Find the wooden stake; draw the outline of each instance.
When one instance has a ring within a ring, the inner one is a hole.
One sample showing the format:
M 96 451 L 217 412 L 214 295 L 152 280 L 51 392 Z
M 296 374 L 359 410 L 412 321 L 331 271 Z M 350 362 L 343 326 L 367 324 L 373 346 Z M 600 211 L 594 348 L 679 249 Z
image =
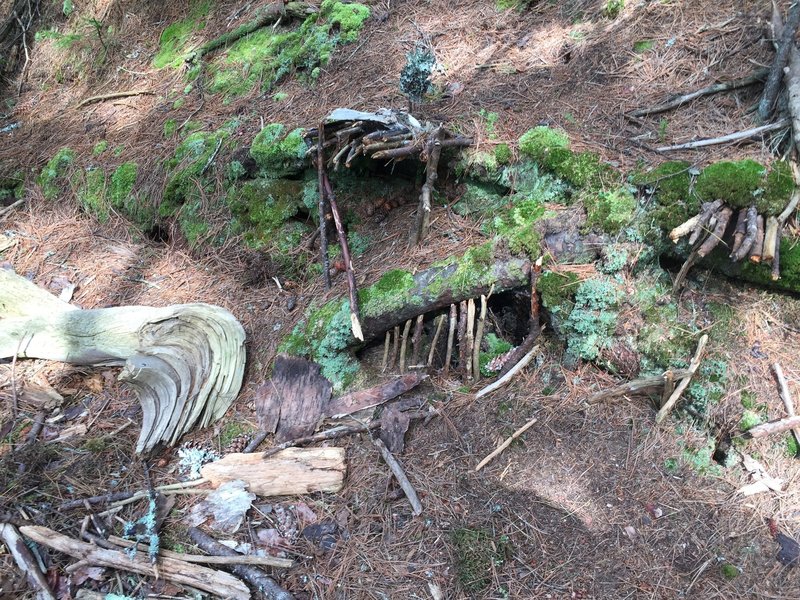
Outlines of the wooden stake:
M 467 319 L 465 337 L 465 346 L 464 351 L 466 359 L 466 376 L 467 380 L 471 380 L 473 376 L 472 362 L 473 362 L 474 335 L 475 319 L 475 304 L 474 299 L 469 299 L 467 302 Z
M 764 236 L 764 217 L 761 215 L 757 215 L 757 233 L 750 251 L 749 261 L 753 263 L 761 263 L 761 256 L 763 248 Z
M 475 468 L 476 472 L 482 469 L 483 467 L 500 454 L 516 439 L 522 435 L 526 431 L 537 422 L 537 418 L 533 418 L 517 430 L 501 444 L 498 448 L 481 460 Z
M 391 355 L 388 368 L 394 368 L 398 357 L 399 344 L 400 340 L 400 329 L 399 325 L 393 328 L 393 343 Z
M 481 377 L 480 368 L 480 348 L 484 332 L 485 323 L 487 312 L 487 299 L 485 295 L 481 295 L 481 309 L 475 336 L 473 354 L 473 369 L 474 379 L 477 384 Z
M 437 317 L 437 323 L 434 336 L 433 337 L 426 364 L 428 368 L 431 367 L 433 360 L 439 337 L 443 328 L 444 322 L 447 316 L 443 314 Z
M 696 352 L 690 363 L 687 375 L 683 378 L 667 401 L 658 412 L 656 416 L 656 423 L 661 423 L 666 417 L 680 398 L 682 394 L 689 384 L 693 375 L 699 367 L 702 360 L 706 345 L 708 341 L 708 335 L 704 334 L 699 340 Z
M 466 366 L 465 339 L 467 327 L 467 301 L 461 301 L 459 305 L 459 316 L 457 336 L 459 348 L 459 355 L 458 370 L 463 378 L 466 374 Z
M 383 355 L 382 364 L 382 373 L 386 371 L 387 367 L 389 352 L 391 337 L 390 331 L 387 331 L 385 335 L 384 351 Z
M 419 359 L 421 353 L 424 315 L 419 315 L 416 320 L 414 331 L 412 338 L 412 354 L 410 367 L 414 367 L 419 366 Z
M 697 251 L 699 257 L 703 258 L 709 254 L 717 245 L 721 241 L 733 212 L 729 207 L 723 207 L 719 212 L 715 214 L 716 220 L 716 224 L 713 230 Z
M 745 229 L 745 234 L 738 247 L 734 246 L 730 258 L 735 262 L 739 262 L 748 254 L 755 243 L 758 229 L 757 222 L 758 213 L 755 207 L 751 206 L 746 210 Z
M 761 261 L 767 263 L 771 263 L 774 257 L 777 233 L 779 224 L 777 218 L 773 216 L 768 216 L 766 223 Z
M 400 373 L 404 374 L 406 370 L 406 359 L 405 361 L 408 336 L 411 326 L 412 320 L 410 319 L 406 321 L 404 328 L 400 347 L 399 368 Z
M 324 120 L 319 125 L 318 133 L 317 156 L 318 184 L 318 193 L 319 227 L 320 249 L 324 283 L 326 289 L 330 289 L 331 285 L 329 256 L 328 251 L 327 218 L 325 207 L 324 163 Z
M 740 209 L 737 214 L 737 218 L 734 230 L 733 241 L 731 247 L 731 257 L 737 252 L 743 241 L 746 233 L 747 217 L 747 209 Z
M 771 366 L 779 386 L 779 393 L 785 407 L 788 417 L 794 417 L 795 413 L 794 402 L 786 380 L 781 367 L 779 363 L 776 362 Z M 797 443 L 800 444 L 800 430 L 797 426 L 791 429 L 791 430 Z
M 431 199 L 438 176 L 438 165 L 442 147 L 440 139 L 442 128 L 440 126 L 431 133 L 427 145 L 425 152 L 427 156 L 426 179 L 425 183 L 422 188 L 417 217 L 415 236 L 415 243 L 420 244 L 426 236 L 430 225 Z
M 457 315 L 456 304 L 451 304 L 449 314 L 449 326 L 447 344 L 444 365 L 444 376 L 447 377 L 449 373 L 452 357 L 452 353 L 456 327 Z
M 772 263 L 771 280 L 776 281 L 780 279 L 780 248 L 782 232 L 780 224 L 776 232 Z

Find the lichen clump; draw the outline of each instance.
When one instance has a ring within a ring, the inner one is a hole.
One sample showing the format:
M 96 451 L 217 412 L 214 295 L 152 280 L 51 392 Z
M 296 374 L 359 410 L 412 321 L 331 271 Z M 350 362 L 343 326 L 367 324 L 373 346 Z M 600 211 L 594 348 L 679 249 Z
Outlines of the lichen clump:
M 571 359 L 596 360 L 602 350 L 610 347 L 611 339 L 616 327 L 618 315 L 618 304 L 622 296 L 619 289 L 610 279 L 588 279 L 579 285 L 575 294 L 574 307 L 563 324 L 563 330 L 567 336 L 567 354 Z
M 250 150 L 250 155 L 256 162 L 263 177 L 280 178 L 299 174 L 305 167 L 305 155 L 307 147 L 303 135 L 303 130 L 298 128 L 286 134 L 284 125 L 277 123 L 273 123 L 264 127 L 253 140 Z
M 636 207 L 636 199 L 627 189 L 619 189 L 588 194 L 583 198 L 587 213 L 587 226 L 594 226 L 603 231 L 613 234 L 617 233 L 632 220 L 633 214 Z

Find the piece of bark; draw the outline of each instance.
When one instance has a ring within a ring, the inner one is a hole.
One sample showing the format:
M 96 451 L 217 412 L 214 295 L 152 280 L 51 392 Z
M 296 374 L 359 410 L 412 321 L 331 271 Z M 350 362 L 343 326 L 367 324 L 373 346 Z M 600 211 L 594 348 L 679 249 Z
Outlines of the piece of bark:
M 656 392 L 660 389 L 664 388 L 669 380 L 680 379 L 684 377 L 688 374 L 688 370 L 677 370 L 673 371 L 667 371 L 661 375 L 648 377 L 639 378 L 609 389 L 600 391 L 591 396 L 588 400 L 590 404 L 622 396 L 648 394 Z
M 450 265 L 433 267 L 415 274 L 413 285 L 407 294 L 415 300 L 381 314 L 363 315 L 362 324 L 364 335 L 367 342 L 383 336 L 387 330 L 419 315 L 436 311 L 460 301 L 486 294 L 494 287 L 494 294 L 529 285 L 530 261 L 513 258 L 499 261 L 476 274 L 474 279 L 468 286 L 454 285 L 450 283 L 459 266 L 455 263 Z
M 312 433 L 320 421 L 326 414 L 332 391 L 331 383 L 323 376 L 319 365 L 306 359 L 279 354 L 275 360 L 272 379 L 257 388 L 255 405 L 260 428 L 267 431 L 275 431 L 277 442 Z
M 377 406 L 395 398 L 417 386 L 429 376 L 417 370 L 395 378 L 388 382 L 367 389 L 349 393 L 331 400 L 326 409 L 327 417 L 338 418 L 368 408 Z
M 11 554 L 19 569 L 24 574 L 30 589 L 34 591 L 36 600 L 55 600 L 55 597 L 37 563 L 30 551 L 25 544 L 17 528 L 12 524 L 0 522 L 0 537 L 7 550 Z
M 750 429 L 746 433 L 746 435 L 751 438 L 760 438 L 788 431 L 794 428 L 800 427 L 800 416 L 794 416 L 758 425 Z
M 151 563 L 146 553 L 137 553 L 132 557 L 124 552 L 100 548 L 94 545 L 74 539 L 48 528 L 39 526 L 25 526 L 20 528 L 21 534 L 39 544 L 48 547 L 83 561 L 87 564 L 112 568 L 137 573 L 183 585 L 235 600 L 248 600 L 251 596 L 249 590 L 241 581 L 229 574 L 224 572 L 170 558 L 161 558 L 156 566 Z
M 256 453 L 244 454 L 230 453 L 218 461 L 204 465 L 201 470 L 202 477 L 208 480 L 216 487 L 228 481 L 244 480 L 251 492 L 263 496 L 277 496 L 303 494 L 322 491 L 337 492 L 342 488 L 346 469 L 344 449 L 334 447 L 310 449 L 288 448 L 266 459 Z
M 408 479 L 402 466 L 381 440 L 376 438 L 372 442 L 379 450 L 386 463 L 394 475 L 412 507 L 413 514 L 417 516 L 422 513 L 422 506 L 415 489 Z
M 751 206 L 746 210 L 745 225 L 745 233 L 738 247 L 734 246 L 730 257 L 734 262 L 738 262 L 745 258 L 751 250 L 756 240 L 758 228 L 758 215 L 755 206 Z
M 538 352 L 540 346 L 535 346 L 519 361 L 510 368 L 507 373 L 491 384 L 482 389 L 476 393 L 476 399 L 481 397 L 494 391 L 505 385 L 520 371 L 529 363 Z
M 764 235 L 764 217 L 761 215 L 757 215 L 757 232 L 752 246 L 750 250 L 749 259 L 751 263 L 760 263 L 763 249 Z
M 294 600 L 294 596 L 284 589 L 271 577 L 259 568 L 249 565 L 232 565 L 229 570 L 246 581 L 262 594 L 268 600 Z M 186 531 L 193 543 L 210 555 L 231 557 L 240 556 L 236 551 L 218 542 L 197 528 L 192 526 Z
M 716 224 L 714 228 L 710 233 L 708 237 L 701 245 L 697 251 L 699 257 L 703 258 L 709 254 L 717 245 L 721 241 L 728 224 L 733 213 L 732 209 L 728 207 L 723 207 L 716 215 Z
M 701 363 L 708 340 L 708 335 L 704 334 L 700 339 L 695 354 L 690 363 L 687 374 L 680 382 L 665 404 L 661 407 L 656 416 L 656 423 L 661 423 L 666 417 L 680 398 L 685 389 L 688 387 L 692 377 L 699 367 Z
M 402 453 L 404 449 L 405 435 L 411 422 L 411 418 L 407 412 L 399 410 L 392 406 L 388 406 L 381 416 L 380 438 L 392 453 Z
M 143 409 L 142 428 L 137 445 L 137 452 L 148 451 L 160 443 L 173 444 L 185 433 L 197 425 L 204 427 L 224 414 L 238 394 L 244 373 L 245 359 L 245 331 L 232 314 L 220 307 L 203 304 L 174 305 L 161 308 L 134 306 L 81 310 L 60 301 L 43 289 L 6 269 L 0 269 L 0 306 L 5 307 L 0 323 L 0 358 L 40 358 L 82 365 L 111 365 L 124 367 L 118 378 L 138 397 Z
M 449 323 L 447 343 L 444 364 L 444 369 L 443 374 L 446 378 L 448 376 L 452 359 L 452 353 L 455 335 L 457 320 L 457 309 L 455 304 L 451 304 L 449 312 Z

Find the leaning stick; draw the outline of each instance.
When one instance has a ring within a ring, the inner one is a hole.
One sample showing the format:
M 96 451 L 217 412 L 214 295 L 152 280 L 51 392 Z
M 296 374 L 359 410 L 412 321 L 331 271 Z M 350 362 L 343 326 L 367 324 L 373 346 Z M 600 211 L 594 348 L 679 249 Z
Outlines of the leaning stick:
M 459 372 L 463 377 L 466 373 L 465 337 L 467 328 L 467 301 L 461 301 L 459 305 L 459 311 L 457 337 L 459 348 L 459 357 L 458 368 Z
M 786 380 L 781 367 L 779 363 L 776 362 L 771 366 L 779 386 L 779 393 L 785 407 L 788 417 L 794 417 L 795 413 L 794 402 Z M 800 444 L 800 429 L 795 427 L 791 429 L 796 441 Z
M 36 592 L 36 600 L 55 600 L 55 597 L 36 561 L 15 526 L 9 523 L 0 523 L 0 538 L 14 559 L 18 567 L 24 574 L 30 588 Z
M 640 117 L 668 111 L 700 97 L 750 86 L 763 81 L 767 76 L 770 70 L 766 68 L 762 68 L 748 76 L 726 82 L 714 84 L 686 94 L 680 95 L 670 100 L 655 106 L 634 111 L 628 114 L 634 117 Z
M 326 290 L 331 288 L 329 256 L 328 253 L 328 244 L 327 225 L 325 205 L 324 164 L 324 122 L 320 122 L 318 133 L 317 158 L 318 180 L 318 196 L 320 250 L 323 275 Z
M 406 321 L 402 335 L 402 338 L 400 346 L 399 367 L 399 372 L 404 375 L 406 368 L 406 353 L 408 337 L 412 321 L 411 319 Z
M 699 340 L 696 352 L 690 363 L 687 375 L 683 378 L 667 401 L 658 412 L 656 416 L 656 423 L 661 423 L 669 413 L 680 398 L 682 394 L 688 386 L 694 374 L 700 366 L 708 339 L 708 335 L 704 334 Z
M 693 141 L 677 145 L 660 147 L 655 149 L 658 152 L 664 152 L 688 149 L 693 149 L 747 139 L 757 135 L 785 128 L 791 124 L 791 119 L 785 118 L 774 123 L 768 124 L 719 137 Z
M 485 295 L 481 295 L 481 309 L 475 336 L 473 352 L 473 373 L 475 382 L 480 381 L 480 348 L 484 332 L 486 316 L 487 314 L 487 299 Z
M 411 366 L 419 366 L 419 359 L 421 351 L 424 320 L 424 314 L 422 314 L 417 317 L 412 338 L 412 349 Z
M 603 390 L 596 393 L 587 400 L 588 404 L 593 404 L 597 402 L 622 396 L 649 393 L 660 388 L 669 389 L 669 393 L 664 398 L 664 403 L 675 388 L 671 384 L 675 378 L 680 378 L 685 377 L 689 372 L 685 370 L 669 370 L 661 375 L 639 378 L 609 389 Z
M 683 283 L 691 268 L 695 264 L 699 258 L 697 251 L 693 250 L 689 255 L 679 271 L 673 283 L 673 294 L 677 294 L 683 286 Z
M 716 214 L 716 224 L 713 230 L 697 251 L 698 257 L 703 258 L 709 254 L 717 245 L 721 240 L 730 219 L 733 213 L 732 209 L 725 207 Z
M 779 433 L 781 433 L 800 427 L 800 416 L 796 416 L 778 420 L 758 425 L 750 429 L 746 433 L 746 435 L 751 438 L 760 438 Z
M 795 44 L 794 40 L 800 19 L 800 4 L 795 3 L 791 6 L 785 26 L 774 27 L 775 36 L 780 40 L 775 42 L 777 53 L 769 70 L 768 75 L 758 107 L 758 114 L 761 121 L 766 121 L 773 112 L 775 102 L 781 87 L 781 79 L 784 75 L 784 70 L 788 63 Z M 777 10 L 774 5 L 772 10 Z
M 526 431 L 537 422 L 537 418 L 532 418 L 509 437 L 496 449 L 479 462 L 475 469 L 476 472 L 481 470 L 483 467 L 500 454 L 516 439 L 522 435 Z
M 668 237 L 675 243 L 678 243 L 679 239 L 693 232 L 700 222 L 701 214 L 697 214 L 676 227 L 670 232 Z
M 138 90 L 134 91 L 129 91 L 117 92 L 94 96 L 85 99 L 78 104 L 76 108 L 81 108 L 87 105 L 108 100 L 143 95 L 154 95 L 154 92 L 150 90 Z
M 382 362 L 382 373 L 386 371 L 387 367 L 389 352 L 391 337 L 391 333 L 387 330 L 385 337 L 384 352 Z
M 449 326 L 446 352 L 444 364 L 444 376 L 447 377 L 449 373 L 450 365 L 452 358 L 452 353 L 456 327 L 457 315 L 456 304 L 451 304 L 449 314 Z
M 25 203 L 27 201 L 26 197 L 21 199 L 15 201 L 15 202 L 8 206 L 0 209 L 0 217 L 7 213 L 12 211 L 17 207 Z
M 387 448 L 380 438 L 373 438 L 373 444 L 379 449 L 384 460 L 389 467 L 412 507 L 412 513 L 416 516 L 422 513 L 422 506 L 416 491 L 408 479 L 403 468 L 399 462 Z
M 700 217 L 693 230 L 688 241 L 690 245 L 694 245 L 706 230 L 706 226 L 712 226 L 711 221 L 719 209 L 722 208 L 723 204 L 722 200 L 717 199 L 716 201 L 704 203 L 702 207 L 702 211 Z
M 467 318 L 464 349 L 466 369 L 466 377 L 468 380 L 473 378 L 473 357 L 474 339 L 475 317 L 475 304 L 474 299 L 470 298 L 467 302 Z
M 733 256 L 739 249 L 746 235 L 747 221 L 747 215 L 748 209 L 740 209 L 737 214 L 737 218 L 734 230 L 733 241 L 731 248 L 731 256 Z
M 780 278 L 780 247 L 782 231 L 780 226 L 779 226 L 776 233 L 773 254 L 771 274 L 771 279 L 777 282 Z
M 496 381 L 482 389 L 476 393 L 476 399 L 486 395 L 498 389 L 506 384 L 521 370 L 530 362 L 539 350 L 539 346 L 537 345 L 532 348 L 523 358 L 502 377 Z
M 437 323 L 436 328 L 431 344 L 430 350 L 428 356 L 426 364 L 429 368 L 432 364 L 436 348 L 443 326 L 444 322 L 447 316 L 443 314 L 437 317 Z
M 388 368 L 393 368 L 396 362 L 398 357 L 398 353 L 400 337 L 400 328 L 398 324 L 393 330 L 393 342 L 391 356 L 389 361 Z

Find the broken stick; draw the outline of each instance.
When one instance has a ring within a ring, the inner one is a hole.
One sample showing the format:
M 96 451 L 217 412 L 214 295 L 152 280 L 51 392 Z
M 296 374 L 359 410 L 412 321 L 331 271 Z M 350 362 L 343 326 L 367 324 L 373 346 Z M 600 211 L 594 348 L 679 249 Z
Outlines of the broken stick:
M 477 392 L 475 398 L 479 398 L 496 390 L 503 386 L 507 383 L 532 360 L 539 350 L 539 345 L 535 346 L 517 363 L 503 376 L 496 381 Z
M 782 419 L 758 425 L 748 430 L 746 434 L 748 437 L 756 439 L 783 432 L 800 427 L 800 416 L 796 416 Z
M 663 399 L 665 403 L 674 390 L 674 385 L 670 390 L 669 386 L 674 379 L 679 379 L 688 375 L 688 370 L 669 370 L 660 375 L 636 379 L 612 388 L 600 391 L 591 396 L 587 401 L 590 405 L 597 402 L 622 396 L 652 393 L 662 387 L 669 390 L 669 394 Z
M 680 398 L 685 389 L 688 387 L 692 377 L 699 367 L 702 360 L 706 345 L 708 341 L 708 335 L 704 334 L 699 340 L 697 349 L 694 356 L 691 361 L 687 374 L 680 382 L 665 404 L 661 407 L 656 416 L 656 423 L 661 423 L 666 417 Z
M 414 488 L 408 479 L 401 465 L 385 445 L 381 439 L 377 438 L 373 438 L 373 444 L 379 449 L 384 460 L 392 472 L 406 496 L 412 507 L 413 514 L 416 516 L 422 513 L 422 506 L 418 496 Z
M 485 295 L 481 295 L 481 308 L 476 330 L 473 352 L 473 371 L 474 381 L 477 383 L 480 379 L 480 348 L 484 332 L 486 316 L 487 314 L 487 299 Z
M 14 525 L 7 523 L 0 523 L 0 538 L 14 559 L 18 567 L 24 574 L 30 588 L 36 591 L 36 600 L 55 600 L 55 597 L 36 561 L 21 536 L 18 530 Z
M 780 364 L 776 362 L 771 366 L 779 387 L 779 393 L 786 410 L 788 417 L 794 417 L 795 413 L 794 402 Z M 800 445 L 800 429 L 795 427 L 791 430 L 796 440 Z
M 452 353 L 456 327 L 457 317 L 457 310 L 455 304 L 451 304 L 449 312 L 449 326 L 447 344 L 444 366 L 443 376 L 447 377 L 449 373 L 451 360 L 452 360 Z
M 537 422 L 537 418 L 533 418 L 517 430 L 509 437 L 496 449 L 479 462 L 475 469 L 476 472 L 482 469 L 483 467 L 500 454 L 516 439 Z

